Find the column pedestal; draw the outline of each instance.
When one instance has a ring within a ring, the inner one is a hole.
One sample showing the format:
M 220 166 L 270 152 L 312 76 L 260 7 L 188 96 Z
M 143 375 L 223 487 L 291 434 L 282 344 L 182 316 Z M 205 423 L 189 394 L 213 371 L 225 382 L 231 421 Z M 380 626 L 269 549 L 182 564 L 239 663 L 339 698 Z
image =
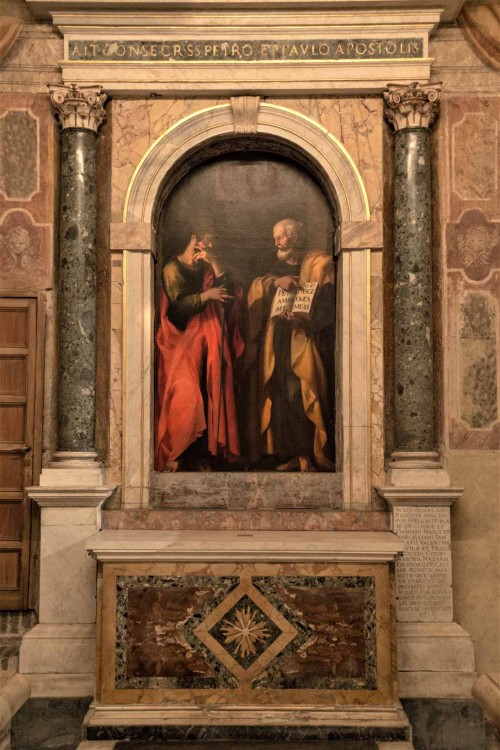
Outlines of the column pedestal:
M 449 475 L 440 465 L 437 454 L 423 454 L 420 464 L 416 454 L 391 462 L 388 474 L 389 485 L 378 489 L 379 493 L 389 504 L 392 510 L 392 529 L 405 543 L 404 558 L 396 563 L 396 606 L 398 657 L 398 677 L 401 698 L 429 698 L 470 699 L 472 686 L 475 678 L 473 645 L 469 634 L 453 620 L 450 515 L 451 504 L 462 495 L 463 489 L 451 487 Z
M 100 529 L 100 508 L 105 499 L 111 495 L 115 488 L 97 484 L 96 480 L 102 475 L 103 469 L 90 458 L 86 460 L 58 460 L 41 474 L 41 486 L 28 488 L 28 495 L 41 507 L 40 556 L 40 603 L 39 624 L 23 637 L 20 652 L 19 672 L 29 679 L 33 697 L 77 697 L 93 695 L 95 674 L 96 570 L 95 561 L 85 551 L 86 540 Z

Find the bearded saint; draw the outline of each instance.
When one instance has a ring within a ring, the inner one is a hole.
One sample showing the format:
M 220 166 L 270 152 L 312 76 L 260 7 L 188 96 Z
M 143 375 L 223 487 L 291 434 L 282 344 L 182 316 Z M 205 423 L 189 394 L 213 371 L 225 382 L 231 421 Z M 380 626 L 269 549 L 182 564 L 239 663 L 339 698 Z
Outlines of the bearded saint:
M 245 356 L 245 365 L 249 380 L 249 457 L 254 463 L 266 454 L 274 457 L 279 471 L 296 471 L 334 470 L 333 455 L 333 368 L 335 299 L 333 257 L 323 250 L 305 250 L 301 242 L 302 225 L 293 219 L 284 219 L 274 226 L 273 235 L 277 253 L 276 263 L 268 274 L 253 281 L 248 293 L 248 332 Z M 277 288 L 287 290 L 298 289 L 304 282 L 317 282 L 310 319 L 284 312 L 279 318 L 269 316 Z
M 155 470 L 160 471 L 177 471 L 194 462 L 197 469 L 208 470 L 212 468 L 210 459 L 221 454 L 227 462 L 236 460 L 240 454 L 234 388 L 234 363 L 243 351 L 243 341 L 240 335 L 237 319 L 241 290 L 236 290 L 228 273 L 224 273 L 213 251 L 213 236 L 208 232 L 199 231 L 192 234 L 183 252 L 166 262 L 162 274 L 163 288 L 160 299 L 160 321 L 156 337 L 159 355 L 158 368 L 158 415 L 155 446 Z

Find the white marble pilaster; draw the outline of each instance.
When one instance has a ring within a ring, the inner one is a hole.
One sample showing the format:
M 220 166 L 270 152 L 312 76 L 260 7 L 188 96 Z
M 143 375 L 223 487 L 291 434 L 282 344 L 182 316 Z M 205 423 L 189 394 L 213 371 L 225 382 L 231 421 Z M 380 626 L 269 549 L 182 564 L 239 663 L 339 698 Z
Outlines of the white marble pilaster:
M 124 366 L 123 391 L 123 462 L 124 472 L 122 486 L 123 506 L 127 508 L 147 507 L 149 495 L 149 476 L 152 468 L 153 446 L 153 368 L 154 356 L 153 329 L 154 307 L 153 282 L 153 256 L 149 250 L 123 250 L 124 301 L 124 319 L 123 324 L 124 346 L 123 356 Z
M 341 342 L 340 363 L 341 394 L 337 395 L 337 403 L 341 405 L 341 414 L 337 421 L 337 455 L 340 459 L 343 478 L 343 499 L 346 508 L 357 508 L 370 507 L 371 499 L 369 488 L 371 483 L 371 411 L 370 376 L 370 250 L 343 248 L 340 253 L 339 272 L 341 292 L 340 305 L 340 320 L 336 330 Z

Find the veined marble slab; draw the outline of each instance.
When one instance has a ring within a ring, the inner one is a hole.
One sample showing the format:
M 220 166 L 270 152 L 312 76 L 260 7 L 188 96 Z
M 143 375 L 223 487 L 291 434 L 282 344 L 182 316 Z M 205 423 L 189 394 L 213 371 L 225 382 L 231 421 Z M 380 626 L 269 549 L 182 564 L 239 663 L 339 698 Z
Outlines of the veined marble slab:
M 86 548 L 97 560 L 118 562 L 155 561 L 277 561 L 305 562 L 324 561 L 375 562 L 393 561 L 403 552 L 404 543 L 392 532 L 312 532 L 186 531 L 147 531 L 135 530 L 127 531 L 105 530 L 89 538 L 86 543 Z

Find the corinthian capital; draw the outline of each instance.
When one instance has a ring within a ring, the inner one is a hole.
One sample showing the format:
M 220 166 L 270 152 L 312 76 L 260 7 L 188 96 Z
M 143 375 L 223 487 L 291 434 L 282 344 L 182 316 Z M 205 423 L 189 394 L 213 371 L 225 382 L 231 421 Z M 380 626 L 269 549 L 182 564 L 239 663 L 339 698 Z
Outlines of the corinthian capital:
M 53 85 L 49 86 L 50 97 L 62 129 L 73 128 L 89 129 L 96 132 L 104 119 L 105 113 L 103 106 L 107 96 L 103 94 L 101 86 L 84 86 L 80 87 L 76 84 L 63 85 Z
M 405 87 L 398 84 L 388 84 L 388 91 L 384 91 L 385 109 L 385 115 L 396 131 L 408 128 L 429 128 L 438 115 L 441 84 L 424 85 L 414 82 Z

